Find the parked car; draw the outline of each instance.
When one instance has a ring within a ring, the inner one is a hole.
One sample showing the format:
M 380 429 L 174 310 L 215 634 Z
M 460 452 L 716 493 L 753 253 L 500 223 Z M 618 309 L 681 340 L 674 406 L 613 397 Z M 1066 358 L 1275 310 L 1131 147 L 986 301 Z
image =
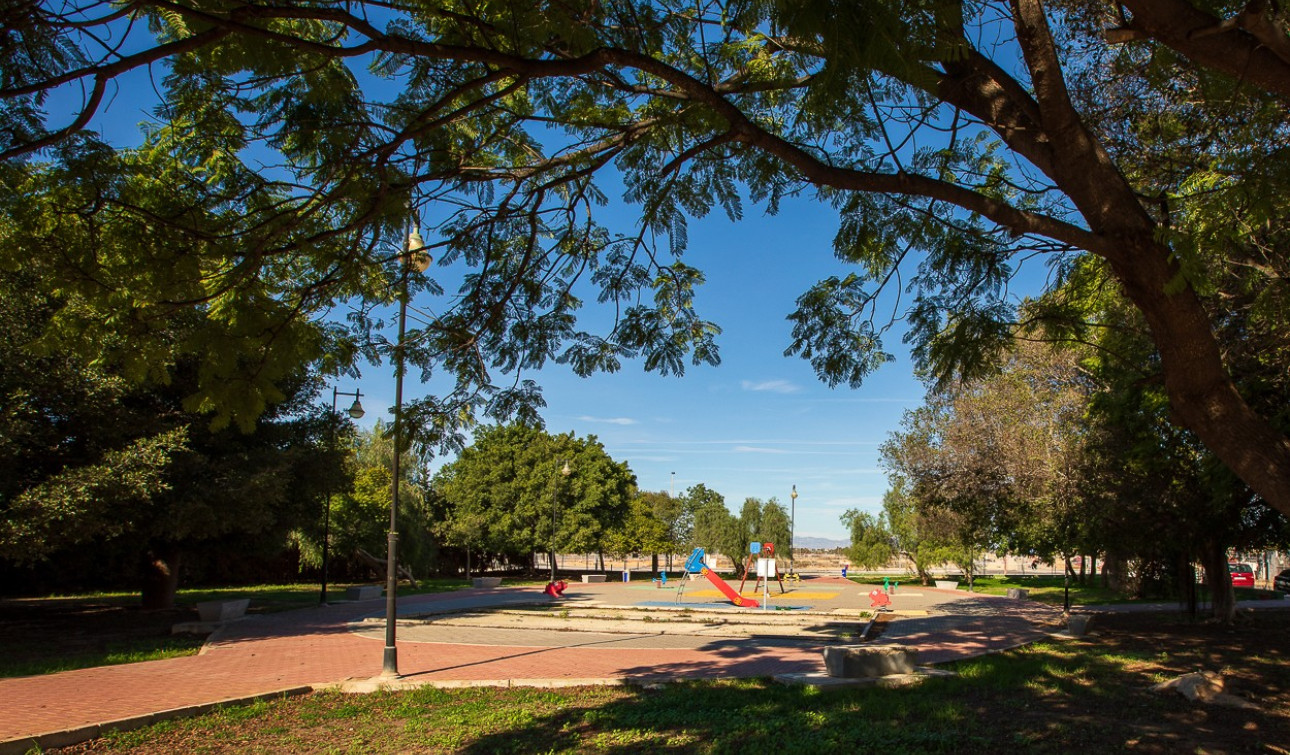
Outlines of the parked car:
M 1241 563 L 1229 563 L 1228 566 L 1232 584 L 1234 588 L 1246 587 L 1250 588 L 1254 587 L 1255 581 L 1254 569 L 1249 564 Z
M 1290 569 L 1285 569 L 1276 575 L 1273 581 L 1274 590 L 1286 593 L 1290 593 Z

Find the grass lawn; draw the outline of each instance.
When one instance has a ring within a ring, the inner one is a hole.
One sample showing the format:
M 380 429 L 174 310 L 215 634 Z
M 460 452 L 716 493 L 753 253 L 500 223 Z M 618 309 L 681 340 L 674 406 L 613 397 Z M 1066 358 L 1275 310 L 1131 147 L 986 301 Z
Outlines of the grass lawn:
M 1009 588 L 1027 589 L 1029 599 L 1050 605 L 1064 606 L 1064 585 L 1062 575 L 1014 575 L 1010 576 L 981 576 L 974 578 L 974 592 L 992 595 L 1006 595 Z M 1167 599 L 1142 601 L 1125 597 L 1109 589 L 1101 587 L 1099 580 L 1090 579 L 1089 584 L 1082 586 L 1073 581 L 1070 587 L 1071 605 L 1090 605 L 1144 602 L 1153 603 L 1166 603 L 1177 602 Z M 1236 600 L 1284 600 L 1283 594 L 1268 590 L 1249 588 L 1235 588 Z M 864 575 L 850 578 L 859 584 L 883 585 L 883 578 L 870 575 Z M 901 586 L 896 590 L 920 587 L 916 578 L 907 576 L 896 580 Z M 1198 599 L 1203 602 L 1209 601 L 1208 588 L 1198 585 Z M 966 581 L 960 581 L 959 590 L 966 590 Z
M 65 750 L 76 753 L 396 753 L 846 753 L 1143 752 L 1147 753 L 1240 752 L 1285 753 L 1290 742 L 1290 611 L 1264 611 L 1231 627 L 1166 621 L 1157 616 L 1109 616 L 1092 637 L 1041 644 L 957 664 L 955 678 L 930 680 L 916 687 L 887 690 L 820 691 L 778 685 L 766 680 L 679 683 L 662 686 L 543 689 L 433 689 L 366 695 L 320 693 L 219 711 L 205 716 L 113 735 Z M 1248 703 L 1245 709 L 1191 703 L 1176 693 L 1150 692 L 1151 684 L 1200 669 L 1224 674 L 1227 691 Z
M 249 613 L 268 613 L 317 606 L 320 594 L 319 585 L 297 584 L 179 590 L 175 610 L 145 611 L 138 608 L 138 593 L 102 593 L 35 599 L 0 599 L 0 678 L 33 675 L 104 665 L 128 663 L 197 654 L 205 639 L 204 635 L 172 635 L 171 626 L 179 622 L 196 621 L 195 603 L 211 600 L 251 598 Z M 422 580 L 416 589 L 401 585 L 399 596 L 461 589 L 469 585 L 462 579 Z M 329 585 L 329 598 L 343 598 L 346 584 Z

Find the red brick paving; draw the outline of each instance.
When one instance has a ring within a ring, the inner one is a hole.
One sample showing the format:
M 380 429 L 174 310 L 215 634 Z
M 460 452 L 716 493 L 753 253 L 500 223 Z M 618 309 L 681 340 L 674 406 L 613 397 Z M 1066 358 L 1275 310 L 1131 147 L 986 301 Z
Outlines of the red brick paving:
M 88 669 L 16 679 L 0 679 L 0 742 L 228 699 L 241 698 L 294 687 L 372 678 L 380 675 L 384 641 L 360 637 L 348 630 L 349 621 L 384 610 L 382 601 L 249 618 L 226 627 L 198 656 Z M 399 642 L 399 669 L 407 679 L 439 682 L 542 679 L 653 679 L 773 676 L 782 673 L 823 671 L 818 648 L 753 646 L 714 641 L 711 649 L 666 649 L 544 648 Z M 922 662 L 937 662 L 1010 646 L 1035 637 L 1035 630 L 1026 623 L 983 619 L 938 635 L 934 623 L 906 638 L 923 649 Z M 400 603 L 403 607 L 511 592 L 471 592 L 419 597 Z M 855 586 L 840 579 L 817 579 L 813 585 Z M 1008 601 L 1011 605 L 1022 609 L 1022 601 Z

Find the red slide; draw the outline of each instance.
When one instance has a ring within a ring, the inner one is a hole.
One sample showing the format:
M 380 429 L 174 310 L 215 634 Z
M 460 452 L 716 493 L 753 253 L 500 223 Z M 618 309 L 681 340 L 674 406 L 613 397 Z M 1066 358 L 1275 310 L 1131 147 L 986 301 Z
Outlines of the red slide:
M 725 595 L 731 600 L 734 605 L 740 607 L 757 608 L 761 605 L 758 601 L 743 597 L 715 573 L 704 565 L 699 572 L 703 575 Z

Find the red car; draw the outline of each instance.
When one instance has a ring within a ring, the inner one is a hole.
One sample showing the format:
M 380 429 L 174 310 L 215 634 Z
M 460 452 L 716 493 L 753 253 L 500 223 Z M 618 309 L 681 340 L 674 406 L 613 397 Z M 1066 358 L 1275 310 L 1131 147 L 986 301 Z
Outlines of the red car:
M 1254 571 L 1250 565 L 1243 563 L 1229 563 L 1228 566 L 1232 584 L 1234 588 L 1247 587 L 1251 588 L 1254 587 L 1255 579 Z

